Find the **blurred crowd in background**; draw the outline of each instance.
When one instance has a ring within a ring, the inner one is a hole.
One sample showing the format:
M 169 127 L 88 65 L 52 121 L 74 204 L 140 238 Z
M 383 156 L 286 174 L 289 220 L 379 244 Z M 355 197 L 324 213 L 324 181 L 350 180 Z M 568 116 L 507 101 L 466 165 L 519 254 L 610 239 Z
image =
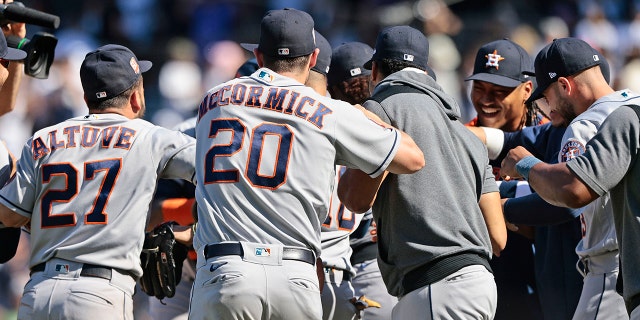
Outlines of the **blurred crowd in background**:
M 534 58 L 540 48 L 553 39 L 570 36 L 583 39 L 603 53 L 611 66 L 612 85 L 616 90 L 626 88 L 640 93 L 640 0 L 541 0 L 537 1 L 463 0 L 431 0 L 405 1 L 383 0 L 114 0 L 93 1 L 73 0 L 58 1 L 42 0 L 22 0 L 26 7 L 60 16 L 60 28 L 53 30 L 27 24 L 27 39 L 37 32 L 49 32 L 58 38 L 54 61 L 47 79 L 24 78 L 15 110 L 0 118 L 0 136 L 16 156 L 34 131 L 74 116 L 87 114 L 79 78 L 79 68 L 85 54 L 103 44 L 112 43 L 122 44 L 132 49 L 140 59 L 151 60 L 155 66 L 144 76 L 147 111 L 146 119 L 158 125 L 170 127 L 195 114 L 199 101 L 207 89 L 233 78 L 238 67 L 253 55 L 239 46 L 241 42 L 258 43 L 260 19 L 267 10 L 291 7 L 307 11 L 313 16 L 317 30 L 327 38 L 333 47 L 349 41 L 361 41 L 373 46 L 379 29 L 389 25 L 410 25 L 424 31 L 430 42 L 429 63 L 436 73 L 439 84 L 460 103 L 465 123 L 476 114 L 468 99 L 468 85 L 463 79 L 471 74 L 476 51 L 483 43 L 507 37 L 523 46 Z M 22 241 L 19 254 L 10 262 L 0 266 L 0 319 L 12 319 L 24 284 L 28 280 L 27 241 Z

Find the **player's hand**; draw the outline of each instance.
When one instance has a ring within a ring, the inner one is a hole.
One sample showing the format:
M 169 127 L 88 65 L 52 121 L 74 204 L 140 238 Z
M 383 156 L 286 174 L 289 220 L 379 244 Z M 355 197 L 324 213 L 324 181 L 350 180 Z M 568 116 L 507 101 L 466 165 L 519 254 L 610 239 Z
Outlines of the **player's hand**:
M 533 154 L 527 151 L 524 147 L 519 146 L 515 148 L 510 150 L 507 155 L 502 162 L 500 171 L 500 175 L 506 182 L 512 179 L 521 178 L 515 167 L 516 163 L 525 157 Z

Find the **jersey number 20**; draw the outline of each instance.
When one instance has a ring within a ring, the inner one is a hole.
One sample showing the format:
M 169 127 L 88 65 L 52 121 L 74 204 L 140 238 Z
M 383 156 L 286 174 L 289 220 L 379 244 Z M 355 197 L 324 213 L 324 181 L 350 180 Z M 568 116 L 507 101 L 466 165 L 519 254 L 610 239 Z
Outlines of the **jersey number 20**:
M 270 123 L 263 123 L 253 129 L 252 137 L 249 148 L 249 154 L 245 171 L 246 177 L 254 187 L 276 189 L 286 181 L 286 175 L 293 137 L 293 132 L 285 125 Z M 216 157 L 229 157 L 240 151 L 243 146 L 244 136 L 247 130 L 245 125 L 238 119 L 218 119 L 211 122 L 209 137 L 214 138 L 222 131 L 231 131 L 232 133 L 228 143 L 214 145 L 208 151 L 205 157 L 205 164 L 204 183 L 233 183 L 239 181 L 239 169 L 214 169 Z M 265 146 L 265 139 L 269 136 L 277 136 L 279 142 L 277 147 L 274 167 L 272 175 L 265 175 L 260 173 L 261 159 Z
M 72 212 L 52 214 L 52 207 L 55 202 L 69 202 L 79 194 L 79 185 L 86 181 L 95 179 L 98 172 L 104 171 L 102 179 L 97 181 L 100 185 L 98 192 L 94 200 L 92 208 L 85 215 L 85 224 L 107 224 L 107 214 L 104 210 L 108 202 L 111 192 L 119 174 L 121 166 L 121 159 L 109 159 L 99 161 L 85 162 L 84 178 L 79 182 L 78 171 L 71 163 L 56 163 L 44 165 L 42 169 L 43 184 L 50 183 L 52 178 L 56 176 L 61 176 L 66 182 L 66 187 L 63 189 L 49 189 L 43 194 L 41 202 L 41 227 L 46 228 L 70 226 L 76 225 L 76 213 Z

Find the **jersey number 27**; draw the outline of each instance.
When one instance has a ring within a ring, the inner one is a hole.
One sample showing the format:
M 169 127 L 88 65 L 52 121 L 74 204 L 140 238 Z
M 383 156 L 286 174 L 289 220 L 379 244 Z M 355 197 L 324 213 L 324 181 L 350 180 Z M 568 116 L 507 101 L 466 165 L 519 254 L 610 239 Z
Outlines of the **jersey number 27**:
M 71 201 L 77 196 L 80 191 L 79 185 L 82 185 L 83 181 L 94 180 L 100 171 L 105 171 L 101 180 L 96 181 L 100 183 L 98 193 L 94 199 L 93 206 L 85 215 L 85 224 L 107 224 L 107 214 L 104 210 L 107 204 L 121 168 L 121 159 L 109 159 L 84 163 L 84 176 L 79 182 L 78 171 L 71 163 L 57 163 L 47 164 L 42 167 L 42 174 L 43 184 L 50 183 L 52 178 L 56 176 L 61 176 L 66 182 L 66 189 L 48 189 L 43 195 L 41 199 L 41 227 L 46 228 L 72 226 L 76 225 L 76 212 L 59 213 L 53 214 L 52 212 L 53 204 L 57 202 L 67 203 Z

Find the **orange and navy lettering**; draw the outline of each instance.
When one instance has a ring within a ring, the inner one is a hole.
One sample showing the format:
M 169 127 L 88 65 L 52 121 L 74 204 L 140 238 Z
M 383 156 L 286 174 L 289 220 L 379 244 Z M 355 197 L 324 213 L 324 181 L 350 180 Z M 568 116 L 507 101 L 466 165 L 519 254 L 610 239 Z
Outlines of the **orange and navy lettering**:
M 258 108 L 291 115 L 292 114 L 309 122 L 321 129 L 323 128 L 323 121 L 325 117 L 333 113 L 331 108 L 308 96 L 302 95 L 298 92 L 285 88 L 268 87 L 258 86 L 248 86 L 238 83 L 231 85 L 227 85 L 214 92 L 209 92 L 203 99 L 198 109 L 198 121 L 209 111 L 218 107 L 230 105 Z
M 58 149 L 76 148 L 79 145 L 84 148 L 92 148 L 98 146 L 103 149 L 114 148 L 118 148 L 128 150 L 131 146 L 132 141 L 136 135 L 136 131 L 127 127 L 116 126 L 104 128 L 77 126 L 72 126 L 52 131 L 48 133 L 48 139 L 41 137 L 34 137 L 31 145 L 34 161 L 39 159 Z

